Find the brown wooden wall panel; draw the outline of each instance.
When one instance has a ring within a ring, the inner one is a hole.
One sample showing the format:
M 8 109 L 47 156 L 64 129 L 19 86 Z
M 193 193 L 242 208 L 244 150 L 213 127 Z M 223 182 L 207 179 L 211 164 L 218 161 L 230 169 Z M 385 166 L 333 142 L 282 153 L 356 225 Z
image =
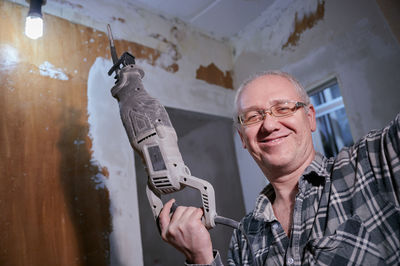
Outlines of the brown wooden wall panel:
M 87 110 L 87 83 L 88 71 L 97 56 L 108 57 L 106 34 L 45 14 L 45 36 L 38 40 L 30 40 L 23 33 L 27 8 L 5 1 L 0 1 L 0 174 L 0 265 L 109 265 L 109 236 L 111 229 L 111 222 L 108 193 L 106 189 L 97 189 L 93 177 L 103 170 L 91 163 L 90 142 L 88 135 Z M 40 73 L 40 66 L 47 61 L 67 75 L 67 80 L 53 78 Z M 122 42 L 118 45 L 127 48 L 136 44 Z

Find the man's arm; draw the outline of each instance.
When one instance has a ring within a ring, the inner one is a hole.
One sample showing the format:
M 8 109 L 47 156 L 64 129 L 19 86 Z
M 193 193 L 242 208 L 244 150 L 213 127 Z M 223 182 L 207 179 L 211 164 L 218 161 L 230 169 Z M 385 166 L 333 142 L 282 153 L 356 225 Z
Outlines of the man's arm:
M 185 207 L 179 206 L 175 211 L 171 217 L 170 214 L 171 207 L 175 200 L 170 200 L 165 204 L 163 209 L 160 213 L 159 218 L 162 239 L 173 246 L 184 254 L 187 260 L 187 262 L 195 264 L 211 264 L 214 259 L 210 234 L 201 221 L 203 213 L 202 209 L 193 207 Z
M 386 153 L 380 157 L 384 159 L 382 160 L 387 160 L 390 174 L 390 178 L 392 183 L 390 189 L 392 189 L 394 196 L 396 199 L 395 205 L 400 206 L 400 112 L 388 128 L 387 131 L 385 130 L 383 142 L 383 151 Z M 387 171 L 387 169 L 384 170 Z
M 375 178 L 376 178 L 379 186 L 379 189 L 385 198 L 397 206 L 400 206 L 400 112 L 393 121 L 385 128 L 382 131 L 372 132 L 368 134 L 367 139 L 370 163 L 371 163 Z

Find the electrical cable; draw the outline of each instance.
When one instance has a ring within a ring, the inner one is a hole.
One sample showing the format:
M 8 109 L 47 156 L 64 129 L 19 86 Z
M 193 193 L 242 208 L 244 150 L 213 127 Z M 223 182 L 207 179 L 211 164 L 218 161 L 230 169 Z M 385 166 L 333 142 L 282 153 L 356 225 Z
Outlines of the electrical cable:
M 224 225 L 229 226 L 235 229 L 239 229 L 240 225 L 240 223 L 236 221 L 229 218 L 224 217 L 220 216 L 216 216 L 214 219 L 214 221 L 216 224 L 220 224 Z
M 248 245 L 252 261 L 252 265 L 257 266 L 259 266 L 257 261 L 251 244 L 247 235 L 244 230 L 243 225 L 243 224 L 229 218 L 224 217 L 220 216 L 216 216 L 214 219 L 214 221 L 216 224 L 220 224 L 232 227 L 232 228 L 240 230 L 245 238 Z

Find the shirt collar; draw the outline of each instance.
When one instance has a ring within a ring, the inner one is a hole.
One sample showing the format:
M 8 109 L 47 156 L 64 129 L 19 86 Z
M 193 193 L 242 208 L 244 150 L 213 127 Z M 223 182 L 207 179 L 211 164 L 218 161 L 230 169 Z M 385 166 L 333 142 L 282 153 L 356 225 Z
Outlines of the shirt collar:
M 275 193 L 273 188 L 271 184 L 268 184 L 262 191 L 258 197 L 257 197 L 255 209 L 253 211 L 253 215 L 255 219 L 259 220 L 263 220 L 267 222 L 271 222 L 277 220 L 275 216 L 273 211 L 271 202 L 273 201 L 275 197 Z
M 329 174 L 327 170 L 328 160 L 326 157 L 318 152 L 317 151 L 313 160 L 310 164 L 305 170 L 303 174 L 303 176 L 305 176 L 310 174 L 313 172 L 314 172 L 319 176 L 325 177 L 325 178 L 329 177 Z
M 314 185 L 321 182 L 325 182 L 329 175 L 327 168 L 328 163 L 328 159 L 321 154 L 317 152 L 313 160 L 310 164 L 305 170 L 303 174 L 299 180 L 299 189 L 304 188 L 307 183 Z M 260 220 L 267 222 L 272 222 L 277 220 L 273 212 L 272 203 L 275 198 L 275 193 L 273 188 L 271 184 L 268 184 L 262 191 L 258 197 L 257 196 L 256 205 L 253 211 L 253 215 L 255 219 Z

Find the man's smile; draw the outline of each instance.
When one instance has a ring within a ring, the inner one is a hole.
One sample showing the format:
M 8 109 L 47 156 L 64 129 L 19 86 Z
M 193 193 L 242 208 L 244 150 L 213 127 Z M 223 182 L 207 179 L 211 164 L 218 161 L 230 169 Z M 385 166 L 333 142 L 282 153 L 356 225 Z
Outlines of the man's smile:
M 269 145 L 275 145 L 279 144 L 285 140 L 288 135 L 280 135 L 282 136 L 277 136 L 264 138 L 258 141 L 261 143 Z

